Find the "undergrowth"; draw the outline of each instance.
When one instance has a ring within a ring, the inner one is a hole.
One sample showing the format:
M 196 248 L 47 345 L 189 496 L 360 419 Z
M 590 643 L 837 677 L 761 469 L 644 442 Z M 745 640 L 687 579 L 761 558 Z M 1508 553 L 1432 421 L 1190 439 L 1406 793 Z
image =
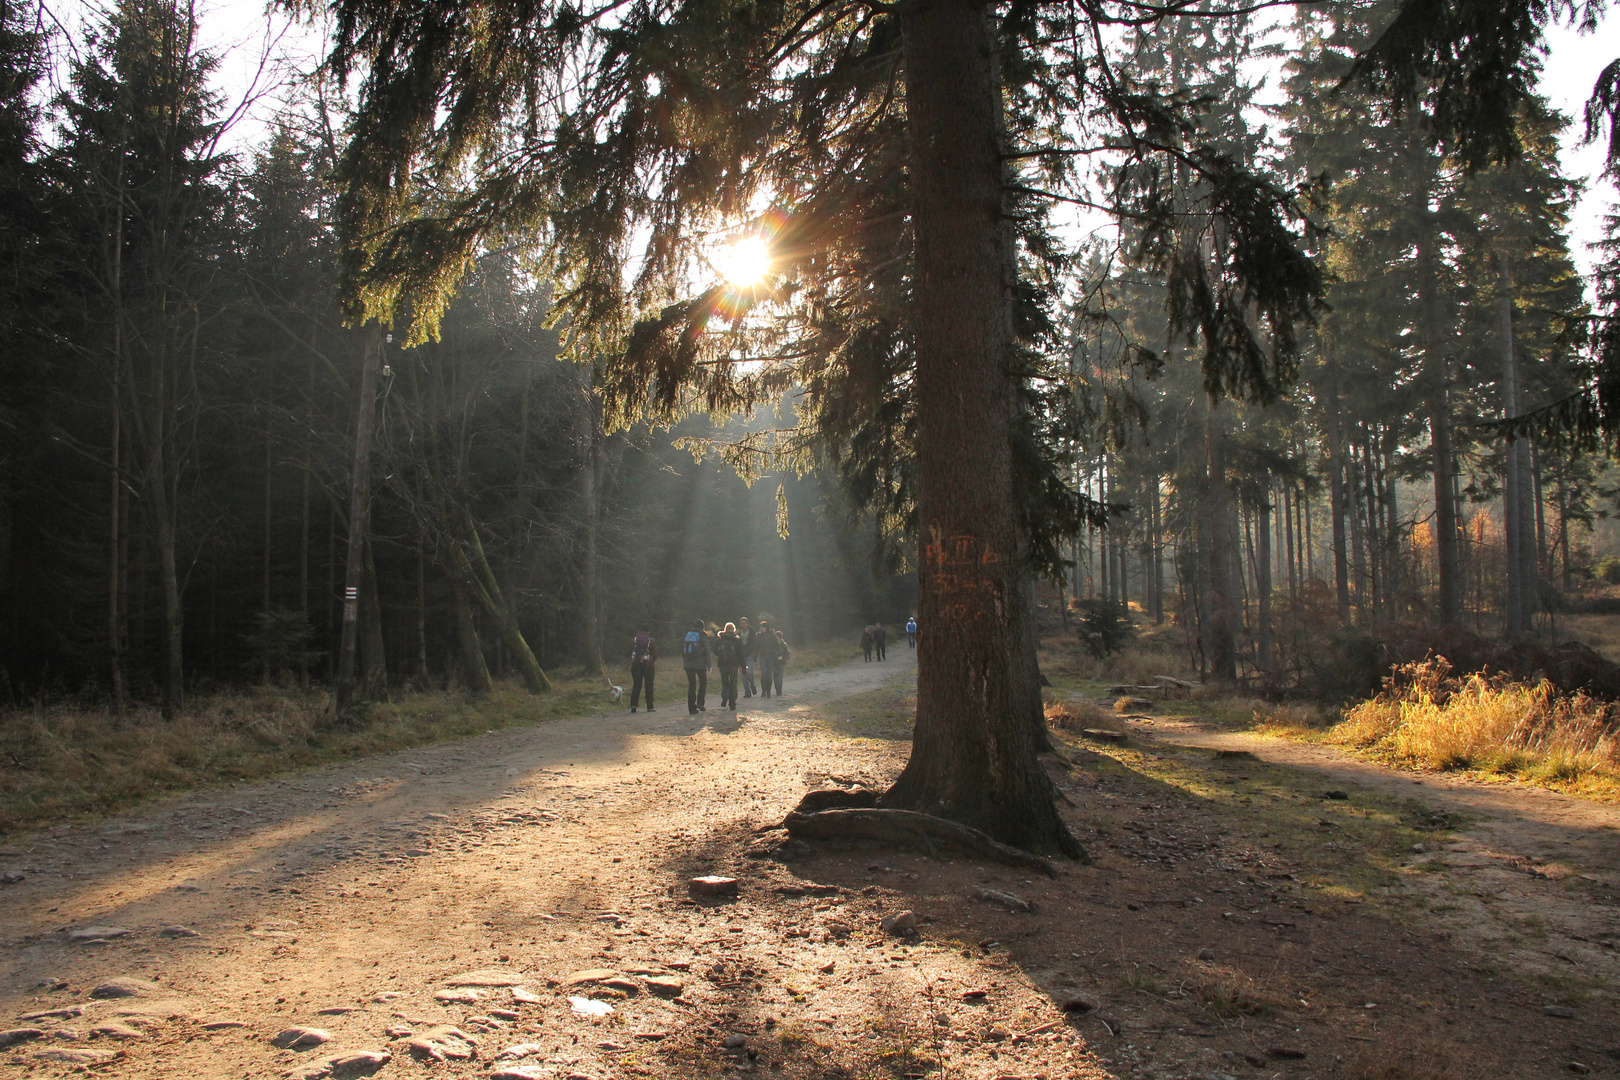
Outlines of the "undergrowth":
M 1560 695 L 1547 681 L 1531 684 L 1478 673 L 1454 677 L 1446 659 L 1439 657 L 1398 667 L 1377 696 L 1347 709 L 1343 720 L 1326 733 L 1326 739 L 1395 766 L 1435 770 L 1472 769 L 1609 798 L 1620 798 L 1620 714 L 1615 705 L 1580 694 Z
M 332 724 L 329 696 L 325 692 L 262 688 L 194 696 L 181 716 L 166 722 L 153 707 L 132 708 L 121 719 L 108 710 L 65 705 L 0 711 L 0 835 L 75 815 L 112 813 L 154 796 L 226 783 L 256 780 L 291 771 L 503 729 L 628 707 L 609 704 L 606 677 L 554 678 L 551 694 L 529 696 L 517 682 L 499 682 L 490 695 L 478 699 L 459 691 L 400 692 L 392 701 L 360 706 L 350 724 Z M 840 642 L 813 644 L 792 654 L 786 677 L 788 691 L 795 675 L 842 663 L 855 655 L 852 645 Z M 678 696 L 679 663 L 664 662 L 658 674 L 661 697 Z M 613 682 L 629 682 L 613 671 Z

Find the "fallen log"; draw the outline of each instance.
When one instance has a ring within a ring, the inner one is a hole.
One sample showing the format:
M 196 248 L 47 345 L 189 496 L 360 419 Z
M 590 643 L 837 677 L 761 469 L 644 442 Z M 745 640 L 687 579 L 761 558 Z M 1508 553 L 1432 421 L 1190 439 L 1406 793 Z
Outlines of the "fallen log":
M 980 830 L 929 814 L 899 809 L 830 809 L 815 813 L 790 812 L 782 823 L 789 835 L 797 839 L 865 839 L 883 842 L 944 842 L 996 862 L 1037 871 L 1055 877 L 1057 872 L 1051 862 L 1041 857 L 995 840 Z

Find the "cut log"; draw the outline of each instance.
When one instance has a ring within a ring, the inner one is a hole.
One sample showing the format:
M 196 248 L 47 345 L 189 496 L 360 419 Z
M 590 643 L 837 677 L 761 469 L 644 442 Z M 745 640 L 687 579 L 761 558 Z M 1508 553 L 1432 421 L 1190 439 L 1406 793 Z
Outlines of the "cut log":
M 893 809 L 835 809 L 812 814 L 789 813 L 783 823 L 790 836 L 801 839 L 865 839 L 888 842 L 940 841 L 1003 864 L 1035 870 L 1050 876 L 1057 876 L 1052 863 L 1034 854 L 999 842 L 979 830 L 945 819 L 913 811 Z

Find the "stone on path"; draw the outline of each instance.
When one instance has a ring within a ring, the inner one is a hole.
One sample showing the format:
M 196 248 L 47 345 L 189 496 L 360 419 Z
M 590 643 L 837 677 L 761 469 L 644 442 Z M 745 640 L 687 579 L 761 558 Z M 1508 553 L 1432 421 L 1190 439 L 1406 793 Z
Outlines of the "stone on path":
M 977 887 L 972 890 L 972 897 L 983 902 L 992 903 L 1002 907 L 1009 911 L 1027 913 L 1033 911 L 1033 905 L 1027 900 L 1015 894 L 982 887 Z
M 542 1052 L 543 1048 L 541 1044 L 536 1042 L 524 1042 L 505 1048 L 496 1055 L 496 1059 L 517 1059 L 536 1055 Z
M 97 1065 L 119 1058 L 121 1052 L 86 1048 L 56 1048 L 37 1052 L 32 1057 L 37 1060 L 52 1061 L 81 1065 Z
M 392 1053 L 380 1050 L 364 1050 L 334 1055 L 303 1064 L 284 1074 L 292 1080 L 353 1080 L 374 1075 L 392 1060 Z
M 613 1006 L 609 1003 L 579 996 L 572 996 L 568 998 L 572 1011 L 578 1015 L 595 1019 L 607 1016 L 613 1012 Z
M 684 992 L 685 986 L 684 981 L 673 976 L 663 975 L 647 975 L 642 977 L 642 982 L 650 993 L 663 997 L 675 997 Z
M 472 1004 L 478 1002 L 484 995 L 481 991 L 470 989 L 439 990 L 433 994 L 434 1000 L 441 1004 Z
M 159 936 L 165 938 L 186 938 L 201 937 L 198 932 L 187 927 L 179 925 L 169 925 L 161 928 L 158 932 Z
M 162 1019 L 191 1018 L 191 1005 L 184 1000 L 171 998 L 163 999 L 135 998 L 112 1008 L 109 1016 L 114 1019 L 155 1020 Z
M 605 983 L 611 980 L 623 978 L 623 973 L 615 969 L 600 969 L 587 969 L 575 972 L 563 980 L 561 984 L 564 988 L 599 983 Z
M 248 1027 L 247 1023 L 239 1020 L 219 1020 L 202 1023 L 201 1026 L 205 1031 L 216 1031 L 243 1028 Z
M 454 1026 L 437 1025 L 410 1039 L 406 1045 L 412 1054 L 422 1059 L 440 1061 L 473 1059 L 477 1052 L 477 1040 Z
M 125 976 L 111 979 L 100 984 L 91 991 L 90 996 L 97 999 L 115 999 L 135 997 L 148 997 L 168 992 L 164 987 L 152 982 L 132 977 Z
M 58 1019 L 72 1019 L 83 1015 L 84 1007 L 80 1005 L 73 1005 L 60 1008 L 33 1012 L 22 1014 L 18 1019 L 24 1022 L 29 1022 Z
M 917 918 L 914 912 L 907 910 L 903 910 L 886 915 L 881 921 L 881 929 L 886 934 L 894 936 L 908 937 L 917 934 Z
M 92 1034 L 117 1039 L 142 1039 L 146 1037 L 144 1033 L 129 1024 L 117 1021 L 107 1021 L 92 1027 Z
M 502 1066 L 488 1074 L 488 1080 L 550 1080 L 556 1075 L 540 1066 L 530 1065 Z
M 715 875 L 706 875 L 690 879 L 688 885 L 689 893 L 695 897 L 735 897 L 740 889 L 738 879 Z
M 541 996 L 524 987 L 518 986 L 511 989 L 512 1001 L 523 1004 L 541 1004 L 543 1000 Z
M 114 926 L 98 925 L 69 930 L 68 941 L 77 944 L 102 943 L 130 935 L 132 931 L 126 928 Z
M 332 1035 L 323 1029 L 303 1027 L 289 1027 L 278 1033 L 271 1041 L 275 1046 L 285 1049 L 309 1049 L 331 1041 Z
M 446 981 L 450 987 L 507 987 L 518 986 L 526 980 L 522 974 L 513 972 L 496 970 L 479 970 L 456 976 Z
M 5 1030 L 0 1030 L 0 1047 L 5 1047 L 43 1037 L 44 1033 L 42 1029 L 25 1027 Z

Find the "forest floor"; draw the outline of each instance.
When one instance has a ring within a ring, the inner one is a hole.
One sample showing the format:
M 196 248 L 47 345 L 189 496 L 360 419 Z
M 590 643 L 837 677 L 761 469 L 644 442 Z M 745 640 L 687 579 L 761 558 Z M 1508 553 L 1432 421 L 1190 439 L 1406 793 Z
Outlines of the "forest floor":
M 605 713 L 467 738 L 164 801 L 93 825 L 69 822 L 0 842 L 0 1031 L 0 1069 L 19 1076 L 88 1068 L 108 1076 L 706 1078 L 754 1072 L 789 1078 L 1352 1077 L 1363 1080 L 1620 1074 L 1619 810 L 1519 785 L 1423 780 L 1305 746 L 1218 730 L 1163 704 L 1122 743 L 1065 744 L 1049 765 L 1093 866 L 1064 865 L 1052 881 L 967 861 L 849 845 L 788 845 L 757 834 L 818 785 L 888 782 L 904 764 L 914 663 L 903 647 L 886 664 L 851 664 L 790 679 L 786 697 L 689 717 L 665 676 L 665 704 L 654 714 Z M 740 880 L 736 899 L 691 900 L 687 879 L 712 872 Z M 916 938 L 886 937 L 879 920 L 905 908 L 919 918 Z M 272 1040 L 297 1027 L 309 1049 L 278 1049 Z

